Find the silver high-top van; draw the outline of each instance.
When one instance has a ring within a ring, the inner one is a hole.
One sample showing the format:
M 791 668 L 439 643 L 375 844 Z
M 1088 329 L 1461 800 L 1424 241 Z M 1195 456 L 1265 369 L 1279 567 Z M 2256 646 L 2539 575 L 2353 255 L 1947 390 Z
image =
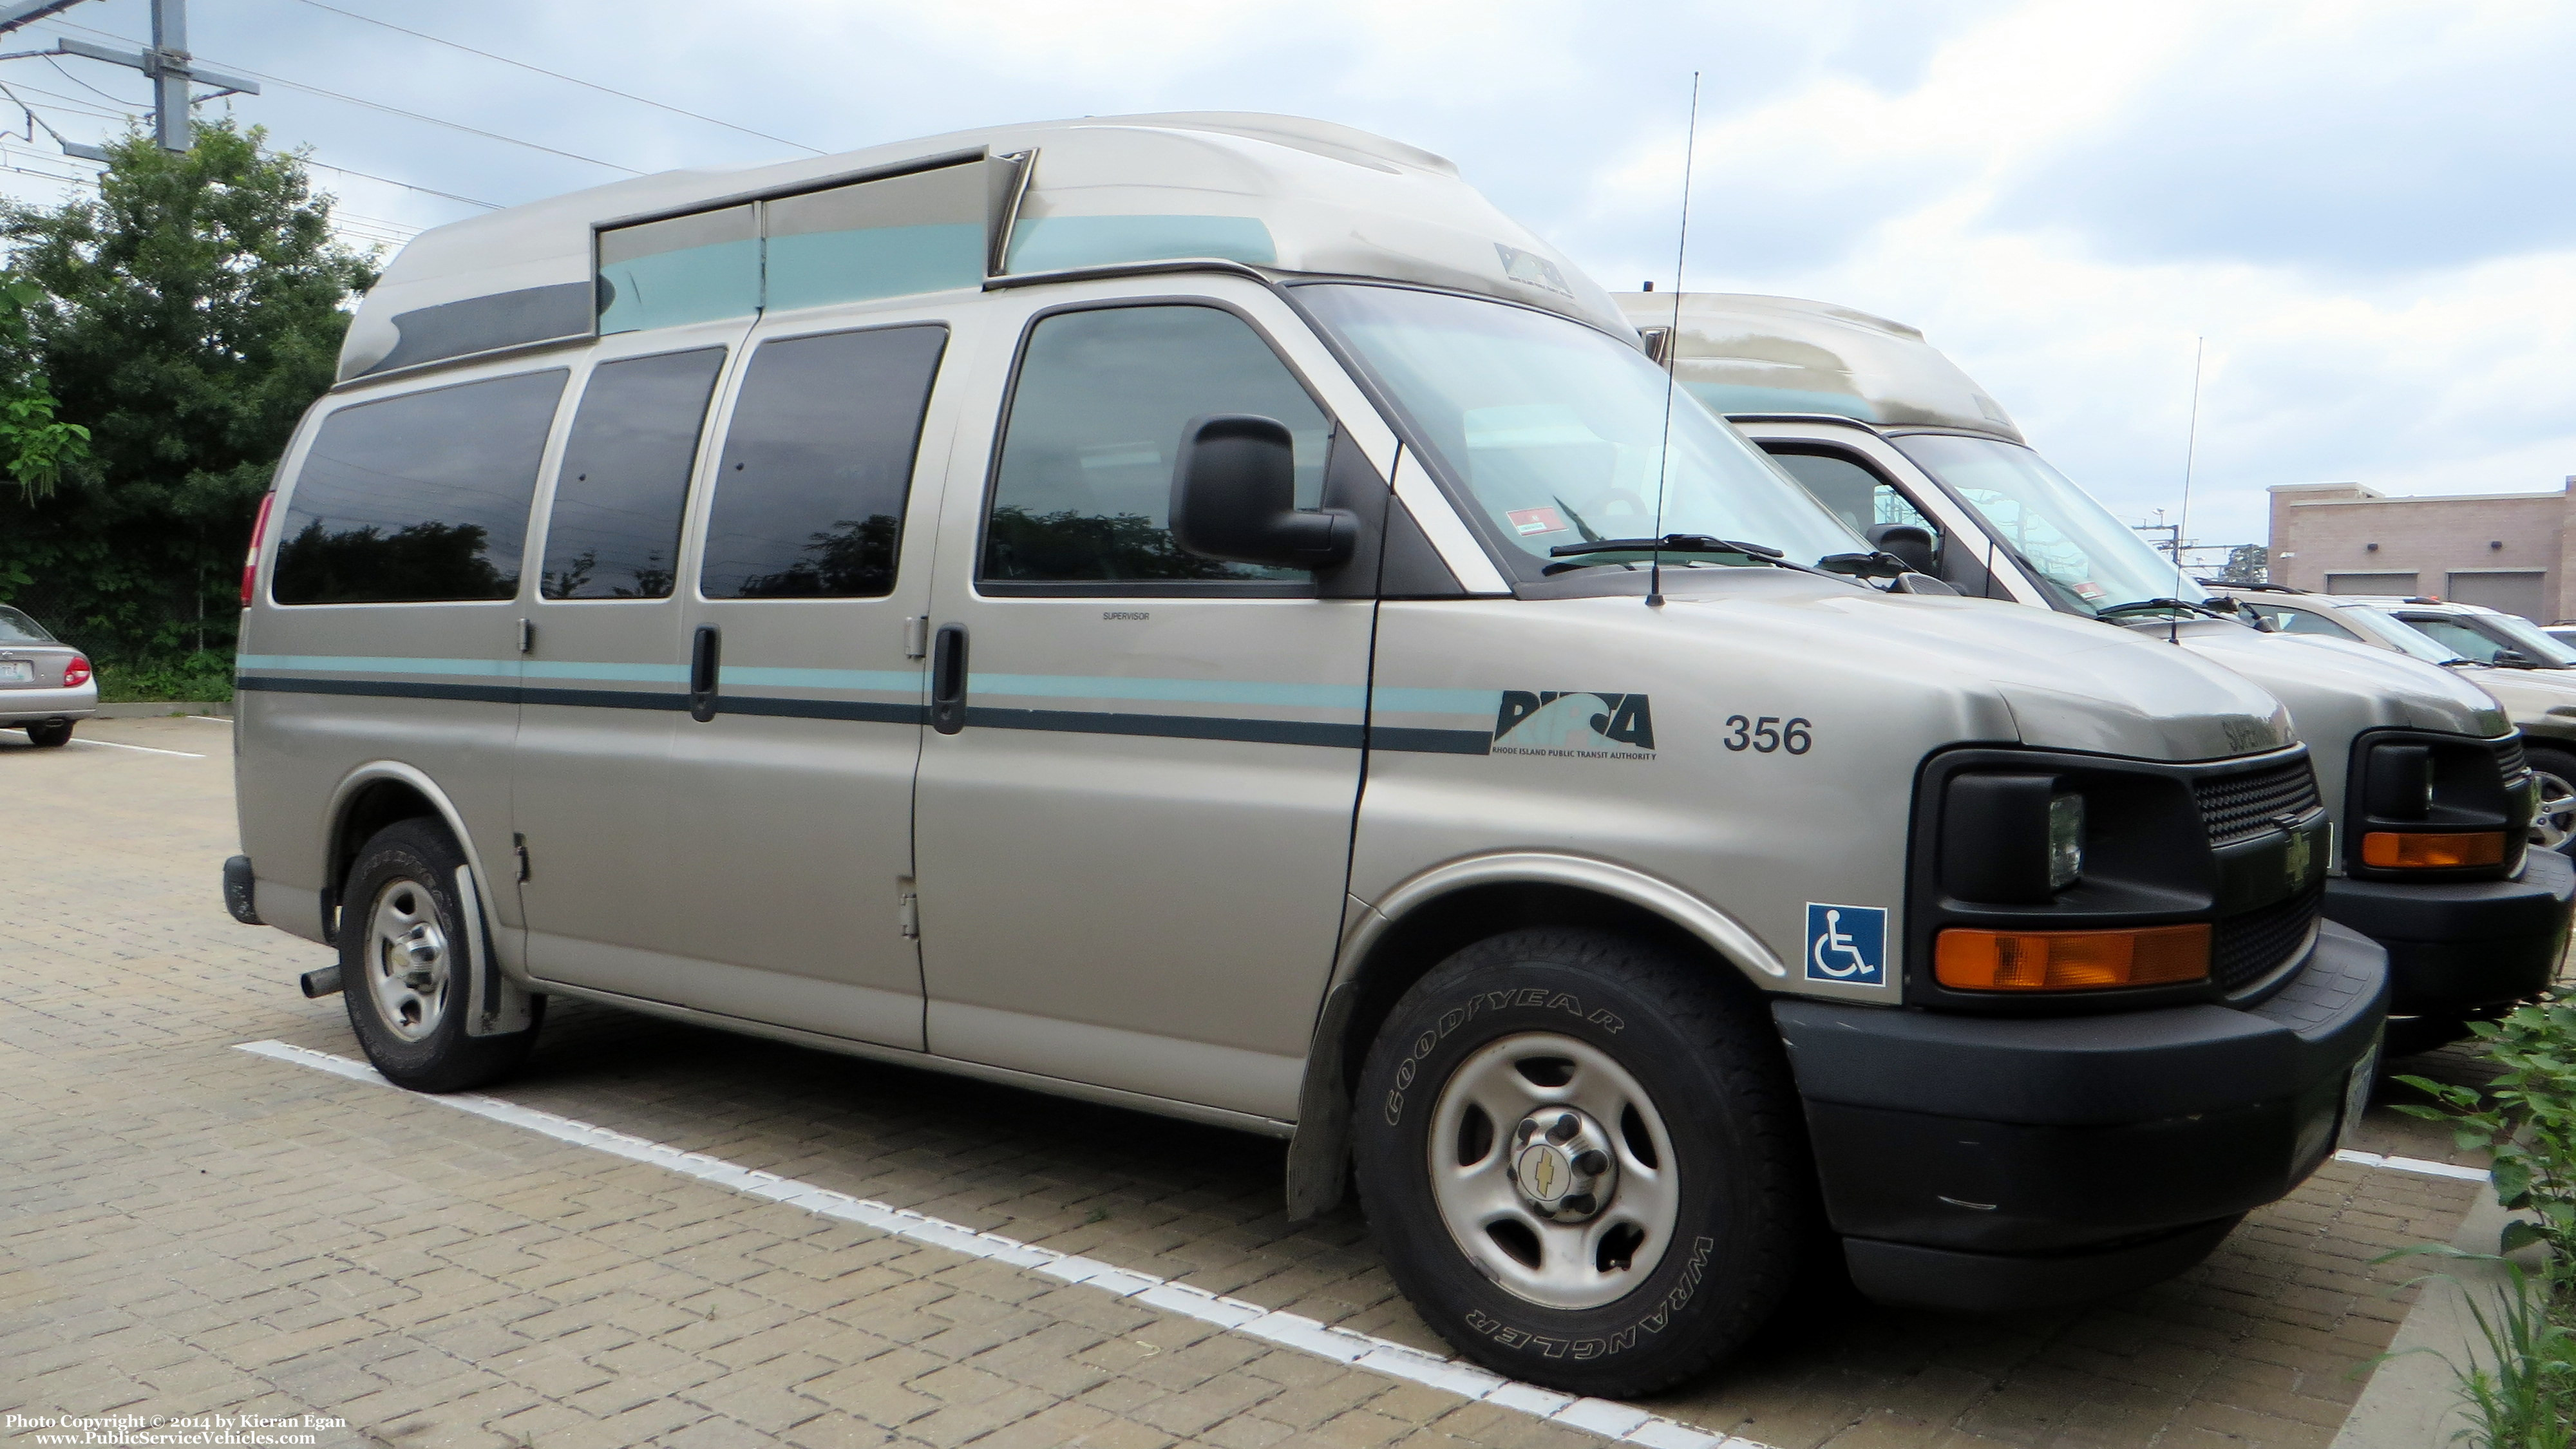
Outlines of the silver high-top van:
M 2125 1291 L 2183 1268 L 2326 1157 L 2381 1029 L 2384 953 L 2317 915 L 2326 821 L 2307 753 L 2270 695 L 2182 650 L 2045 612 L 1935 594 L 1664 379 L 1606 293 L 1424 152 L 1338 126 L 1265 116 L 1172 115 L 1015 126 L 752 170 L 656 175 L 431 230 L 406 247 L 354 319 L 340 371 L 284 457 L 241 646 L 236 910 L 338 948 L 351 1023 L 387 1077 L 433 1091 L 492 1081 L 521 1059 L 556 994 L 1288 1138 L 1290 1214 L 1337 1204 L 1349 1165 L 1390 1269 L 1438 1331 L 1500 1371 L 1587 1393 L 1640 1393 L 1693 1375 L 1745 1340 L 1782 1298 L 1804 1246 L 1830 1234 L 1861 1287 L 1887 1301 L 1981 1309 Z
M 2036 453 L 1993 399 L 1913 328 L 1831 304 L 1766 296 L 1684 293 L 1677 317 L 1672 293 L 1620 294 L 1622 312 L 1668 355 L 1684 388 L 1732 421 L 1850 524 L 1963 591 L 2125 626 L 2228 666 L 2282 700 L 2319 764 L 2324 802 L 2340 828 L 2328 857 L 2324 913 L 2385 945 L 2392 957 L 2391 1048 L 2417 1051 L 2466 1035 L 2465 1020 L 2497 1013 L 2550 983 L 2566 939 L 2576 866 L 2552 851 L 2527 852 L 2542 792 L 2521 737 L 2496 699 L 2456 673 L 2387 650 L 2263 631 L 2233 599 L 2210 593 Z

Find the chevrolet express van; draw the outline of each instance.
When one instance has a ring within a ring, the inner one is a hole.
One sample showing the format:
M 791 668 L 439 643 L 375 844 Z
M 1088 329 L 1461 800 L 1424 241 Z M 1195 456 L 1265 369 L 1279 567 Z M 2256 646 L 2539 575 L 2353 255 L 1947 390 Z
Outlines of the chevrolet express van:
M 2526 621 L 2471 605 L 2381 596 L 2329 596 L 2267 583 L 2252 587 L 2215 586 L 2215 592 L 2237 597 L 2241 610 L 2271 622 L 2280 632 L 2310 639 L 2340 639 L 2396 652 L 2446 668 L 2495 699 L 2524 738 L 2539 797 L 2532 833 L 2532 843 L 2562 854 L 2576 853 L 2576 665 L 2558 663 L 2559 654 L 2541 652 L 2556 640 L 2517 638 L 2524 631 L 2539 632 Z
M 1928 593 L 1709 412 L 1681 406 L 1604 291 L 1425 152 L 1339 126 L 1265 116 L 1173 114 L 1006 127 L 749 170 L 650 176 L 434 229 L 409 243 L 355 315 L 334 386 L 294 435 L 261 540 L 240 662 L 238 910 L 337 948 L 352 1028 L 389 1079 L 429 1091 L 492 1082 L 520 1061 L 557 995 L 1287 1138 L 1289 1213 L 1332 1208 L 1350 1171 L 1387 1264 L 1431 1325 L 1498 1371 L 1584 1393 L 1638 1394 L 1701 1372 L 1756 1331 L 1820 1236 L 1880 1299 L 1971 1309 L 2071 1302 L 2171 1275 L 2317 1166 L 2368 1079 L 2385 1000 L 2385 953 L 2319 916 L 2326 820 L 2310 761 L 2277 700 L 2196 655 L 2086 621 Z
M 2448 670 L 2356 644 L 2327 649 L 2248 626 L 2256 618 L 2194 580 L 2034 452 L 1995 401 L 1912 328 L 1826 303 L 1760 296 L 1684 294 L 1677 316 L 1672 293 L 1620 295 L 1623 314 L 1654 336 L 1685 389 L 1733 422 L 1850 524 L 1964 592 L 2120 625 L 2225 665 L 2281 699 L 2319 762 L 2324 802 L 2339 831 L 2327 864 L 2324 913 L 2385 945 L 2392 959 L 2391 1048 L 2415 1051 L 2466 1035 L 2465 1022 L 2533 994 L 2551 981 L 2565 939 L 2576 868 L 2549 851 L 2526 854 L 2541 793 L 2521 735 L 2492 696 Z

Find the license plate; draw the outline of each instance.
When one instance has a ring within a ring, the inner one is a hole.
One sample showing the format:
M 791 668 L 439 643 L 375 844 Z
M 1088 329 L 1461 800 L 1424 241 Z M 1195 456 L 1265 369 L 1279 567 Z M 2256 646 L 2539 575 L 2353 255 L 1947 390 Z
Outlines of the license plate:
M 2374 1039 L 2372 1045 L 2360 1062 L 2353 1068 L 2347 1084 L 2343 1105 L 2342 1136 L 2349 1141 L 2367 1107 L 2381 1053 L 2382 1040 Z
M 34 679 L 34 667 L 31 661 L 0 661 L 0 682 L 28 683 Z

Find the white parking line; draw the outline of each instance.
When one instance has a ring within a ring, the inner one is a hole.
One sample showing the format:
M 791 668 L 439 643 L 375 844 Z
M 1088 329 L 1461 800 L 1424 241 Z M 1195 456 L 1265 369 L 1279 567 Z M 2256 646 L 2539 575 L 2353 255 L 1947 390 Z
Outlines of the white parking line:
M 2337 1150 L 2335 1160 L 2361 1166 L 2462 1180 L 2484 1182 L 2491 1179 L 2488 1170 L 2421 1159 L 2376 1154 L 2354 1150 Z
M 234 722 L 228 717 L 220 717 L 189 715 L 183 717 L 189 720 L 224 724 L 228 726 Z
M 202 753 L 186 752 L 130 745 L 116 742 L 76 737 L 70 743 L 78 745 L 113 748 L 181 757 L 202 759 L 208 757 Z
M 560 1141 L 660 1167 L 735 1191 L 865 1226 L 915 1242 L 1000 1262 L 1124 1297 L 1280 1346 L 1459 1395 L 1562 1426 L 1656 1449 L 1771 1449 L 1757 1441 L 1705 1431 L 1614 1401 L 1575 1396 L 1504 1378 L 1467 1362 L 1191 1287 L 728 1162 L 480 1094 L 420 1094 L 419 1099 L 534 1131 Z M 378 1086 L 393 1085 L 364 1062 L 268 1039 L 237 1045 L 240 1050 Z

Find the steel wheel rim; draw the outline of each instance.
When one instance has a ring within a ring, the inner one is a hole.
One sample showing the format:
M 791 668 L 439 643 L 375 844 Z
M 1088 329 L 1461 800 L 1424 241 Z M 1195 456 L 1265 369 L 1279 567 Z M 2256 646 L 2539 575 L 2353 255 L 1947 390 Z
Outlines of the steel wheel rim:
M 1679 1213 L 1679 1171 L 1669 1133 L 1651 1098 L 1633 1076 L 1604 1051 L 1571 1037 L 1545 1032 L 1515 1034 L 1488 1044 L 1461 1062 L 1442 1089 L 1434 1108 L 1426 1163 L 1435 1207 L 1458 1247 L 1483 1274 L 1515 1297 L 1554 1309 L 1587 1309 L 1613 1302 L 1644 1284 L 1670 1249 Z M 1515 1171 L 1529 1145 L 1515 1140 L 1517 1123 L 1571 1108 L 1587 1125 L 1571 1142 L 1596 1143 L 1612 1160 L 1608 1198 L 1579 1223 L 1543 1216 Z
M 383 1025 L 404 1041 L 419 1041 L 434 1032 L 443 1018 L 450 990 L 450 944 L 437 918 L 434 898 L 425 885 L 399 876 L 380 887 L 370 913 L 366 969 L 368 984 Z
M 2539 803 L 2534 817 L 2531 835 L 2532 843 L 2551 850 L 2561 849 L 2576 831 L 2576 784 L 2546 770 L 2534 770 L 2539 792 Z

